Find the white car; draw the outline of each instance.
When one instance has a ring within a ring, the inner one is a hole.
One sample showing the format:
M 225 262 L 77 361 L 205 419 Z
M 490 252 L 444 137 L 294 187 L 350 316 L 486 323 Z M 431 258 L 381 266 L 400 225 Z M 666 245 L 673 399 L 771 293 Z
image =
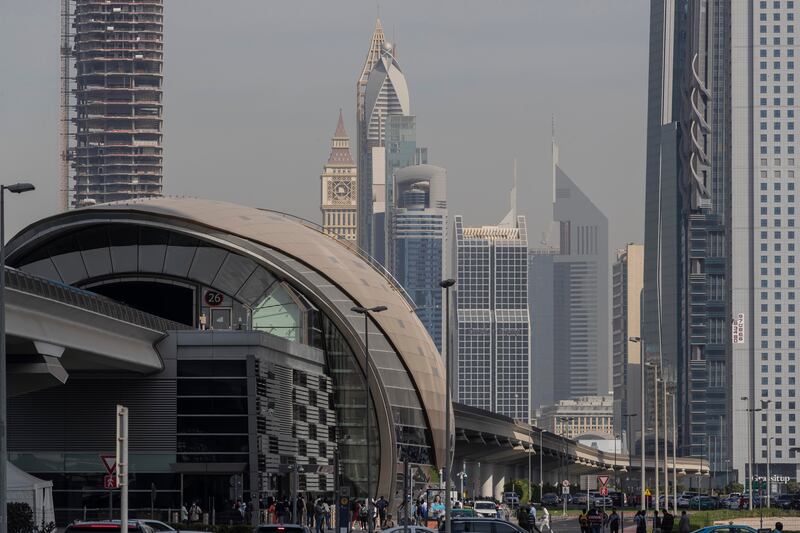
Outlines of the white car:
M 437 533 L 437 532 L 429 528 L 415 525 L 409 525 L 407 529 L 409 533 Z M 405 533 L 406 529 L 404 526 L 399 526 L 391 528 L 382 530 L 381 529 L 381 533 Z
M 478 500 L 474 502 L 473 508 L 477 516 L 481 517 L 496 518 L 498 514 L 497 505 L 493 501 L 483 500 Z

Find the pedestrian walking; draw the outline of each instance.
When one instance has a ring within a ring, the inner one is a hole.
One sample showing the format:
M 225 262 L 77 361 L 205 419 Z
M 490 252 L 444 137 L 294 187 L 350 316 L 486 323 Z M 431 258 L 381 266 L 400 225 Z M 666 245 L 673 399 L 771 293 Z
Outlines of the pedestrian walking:
M 603 525 L 603 517 L 601 512 L 596 506 L 592 506 L 592 507 L 587 514 L 587 516 L 591 533 L 600 533 L 602 529 Z
M 541 531 L 538 526 L 538 512 L 534 504 L 531 504 L 529 511 L 529 519 L 531 527 L 531 531 L 535 531 L 541 533 Z
M 547 508 L 544 505 L 542 508 L 542 519 L 540 523 L 539 530 L 544 533 L 545 527 L 551 533 L 552 531 L 550 524 L 550 514 Z
M 681 513 L 681 517 L 679 523 L 679 533 L 690 533 L 690 523 L 689 516 L 684 509 Z
M 653 521 L 652 532 L 654 533 L 658 533 L 661 529 L 661 519 L 657 510 L 654 510 L 653 515 Z
M 316 499 L 314 506 L 314 516 L 316 527 L 316 533 L 322 533 L 324 526 L 325 521 L 324 512 L 324 507 L 321 499 Z
M 673 529 L 674 525 L 674 516 L 665 509 L 662 511 L 661 530 L 662 533 L 671 533 Z
M 615 508 L 611 508 L 611 513 L 608 518 L 608 526 L 611 533 L 616 533 L 619 531 L 620 519 L 619 515 L 617 513 Z
M 180 515 L 180 519 L 181 523 L 186 523 L 188 522 L 189 514 L 185 504 L 181 504 Z
M 781 533 L 783 532 L 783 526 L 782 522 L 776 522 L 774 532 Z
M 387 508 L 389 503 L 382 494 L 376 502 L 376 507 L 378 515 L 379 521 L 379 526 L 381 529 L 385 528 L 384 522 L 386 521 L 387 513 Z
M 634 522 L 636 529 L 636 533 L 647 533 L 647 522 L 646 515 L 644 510 L 639 510 L 636 514 L 634 518 Z
M 516 516 L 518 523 L 519 527 L 526 531 L 531 532 L 530 519 L 528 509 L 524 506 L 520 506 L 517 511 Z
M 331 516 L 332 512 L 331 510 L 331 506 L 328 502 L 328 498 L 323 498 L 323 505 L 325 522 L 325 526 L 327 529 L 331 529 Z
M 589 524 L 588 517 L 585 510 L 582 509 L 578 518 L 581 533 L 589 533 Z

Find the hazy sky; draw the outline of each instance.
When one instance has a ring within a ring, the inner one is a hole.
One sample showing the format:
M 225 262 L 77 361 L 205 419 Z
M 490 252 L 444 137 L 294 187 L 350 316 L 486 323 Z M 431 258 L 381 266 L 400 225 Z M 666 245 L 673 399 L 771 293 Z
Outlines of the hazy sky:
M 469 225 L 497 223 L 507 210 L 514 156 L 519 160 L 519 210 L 528 216 L 531 244 L 536 243 L 551 221 L 550 148 L 551 115 L 555 115 L 562 167 L 610 219 L 612 250 L 629 241 L 642 241 L 646 99 L 648 3 L 644 0 L 399 0 L 380 2 L 380 14 L 388 39 L 397 42 L 398 60 L 409 82 L 412 113 L 417 115 L 418 143 L 429 147 L 429 162 L 447 167 L 450 214 L 464 214 Z M 319 174 L 326 159 L 339 108 L 343 108 L 349 133 L 355 135 L 355 81 L 365 58 L 377 11 L 377 3 L 363 0 L 165 0 L 165 158 L 165 194 L 214 198 L 277 209 L 319 222 Z M 0 9 L 0 181 L 8 183 L 22 179 L 32 181 L 39 190 L 8 201 L 8 236 L 34 220 L 56 212 L 58 194 L 59 0 L 7 0 Z

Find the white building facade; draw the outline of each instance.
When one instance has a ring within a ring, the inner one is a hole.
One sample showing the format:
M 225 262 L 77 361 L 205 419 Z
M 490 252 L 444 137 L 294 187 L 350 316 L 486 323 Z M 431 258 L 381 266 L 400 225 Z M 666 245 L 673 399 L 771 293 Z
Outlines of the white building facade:
M 457 374 L 455 390 L 457 401 L 521 420 L 530 420 L 531 408 L 530 394 L 531 372 L 530 318 L 528 304 L 528 274 L 527 270 L 528 242 L 525 216 L 516 216 L 516 209 L 512 210 L 500 226 L 465 227 L 462 216 L 455 216 L 455 232 L 457 287 Z

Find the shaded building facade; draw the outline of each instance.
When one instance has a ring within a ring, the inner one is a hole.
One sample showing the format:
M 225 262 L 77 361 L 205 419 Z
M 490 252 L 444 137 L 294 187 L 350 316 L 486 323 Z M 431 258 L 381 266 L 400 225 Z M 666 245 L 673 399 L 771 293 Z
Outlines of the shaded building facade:
M 612 270 L 612 340 L 614 428 L 626 436 L 640 433 L 641 420 L 631 420 L 629 415 L 641 416 L 641 351 L 640 344 L 630 340 L 631 337 L 640 337 L 642 288 L 643 284 L 643 245 L 631 244 L 617 251 Z
M 553 356 L 556 363 L 553 367 L 554 399 L 559 400 L 584 396 L 607 395 L 611 389 L 611 362 L 609 356 L 609 292 L 608 219 L 559 166 L 554 150 L 554 191 L 553 218 L 559 225 L 559 253 L 553 257 Z

